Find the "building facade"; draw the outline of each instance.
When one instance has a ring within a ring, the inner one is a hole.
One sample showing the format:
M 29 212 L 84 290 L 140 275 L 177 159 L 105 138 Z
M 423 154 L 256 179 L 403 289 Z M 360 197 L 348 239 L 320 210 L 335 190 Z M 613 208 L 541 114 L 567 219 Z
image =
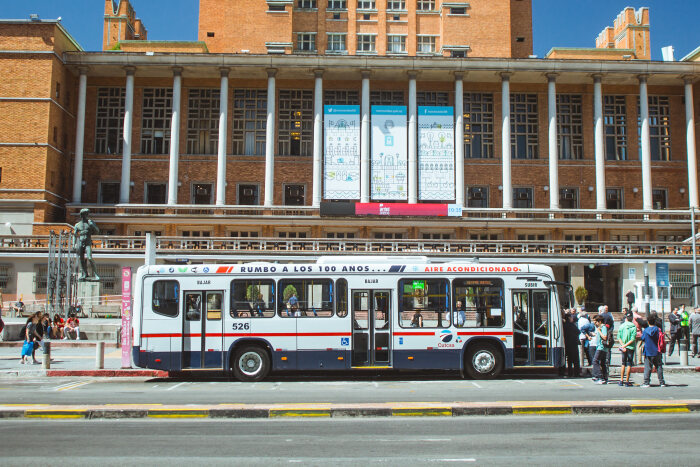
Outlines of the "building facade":
M 104 274 L 116 279 L 97 293 L 108 294 L 118 287 L 118 267 L 142 263 L 144 234 L 155 233 L 162 261 L 238 261 L 253 259 L 313 258 L 323 254 L 424 254 L 441 258 L 514 259 L 552 264 L 559 278 L 588 288 L 591 302 L 621 305 L 623 293 L 641 282 L 645 263 L 667 263 L 676 284 L 674 299 L 687 301 L 687 286 L 692 282 L 692 249 L 682 241 L 691 236 L 693 209 L 698 206 L 696 157 L 699 65 L 691 61 L 663 63 L 640 60 L 532 59 L 530 1 L 471 2 L 462 16 L 460 2 L 443 2 L 432 10 L 419 10 L 420 1 L 399 2 L 397 26 L 385 0 L 359 13 L 356 2 L 263 2 L 219 2 L 201 0 L 199 42 L 172 44 L 127 38 L 103 52 L 83 52 L 56 21 L 5 22 L 0 47 L 0 67 L 14 70 L 0 100 L 17 117 L 0 119 L 3 214 L 18 220 L 2 230 L 6 295 L 41 296 L 44 235 L 74 222 L 80 209 L 89 207 L 103 234 L 95 251 Z M 421 29 L 422 11 L 428 11 L 426 23 L 447 20 L 474 22 L 470 38 L 452 40 L 448 28 Z M 226 28 L 243 10 L 261 17 L 248 25 L 265 25 L 259 31 L 242 32 L 247 42 L 234 42 Z M 327 53 L 328 27 L 347 27 L 346 54 Z M 502 21 L 498 42 L 489 42 L 477 30 L 492 28 L 486 19 L 498 14 L 509 19 L 518 10 L 524 21 Z M 407 27 L 405 54 L 388 53 L 380 36 Z M 412 48 L 421 31 L 441 31 L 434 53 L 424 54 Z M 357 54 L 358 27 L 377 35 L 375 54 Z M 323 37 L 311 50 L 300 50 L 296 31 Z M 261 42 L 266 32 L 283 30 L 264 21 L 285 21 L 290 34 Z M 20 63 L 27 59 L 46 61 L 44 76 Z M 469 46 L 467 55 L 453 54 L 444 44 Z M 111 12 L 131 11 L 122 3 L 108 2 Z M 62 117 L 61 123 L 44 117 L 46 108 Z M 105 35 L 114 23 L 106 9 Z M 264 43 L 292 43 L 279 50 Z M 339 12 L 346 22 L 328 19 Z M 37 44 L 56 44 L 44 52 Z

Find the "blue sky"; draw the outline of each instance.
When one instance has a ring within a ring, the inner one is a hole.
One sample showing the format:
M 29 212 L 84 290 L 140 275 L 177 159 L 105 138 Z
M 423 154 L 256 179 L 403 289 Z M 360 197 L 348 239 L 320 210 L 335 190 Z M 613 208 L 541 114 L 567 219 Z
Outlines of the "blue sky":
M 651 40 L 653 59 L 661 59 L 661 46 L 674 45 L 677 60 L 700 46 L 700 31 L 697 27 L 697 21 L 700 16 L 700 0 L 646 0 L 638 4 L 628 0 L 533 0 L 534 53 L 542 57 L 553 47 L 593 47 L 598 33 L 605 27 L 612 24 L 615 17 L 625 6 L 648 6 L 651 10 Z M 62 23 L 85 50 L 100 50 L 101 46 L 104 0 L 0 0 L 0 17 L 6 19 L 28 18 L 29 14 L 38 13 L 42 19 L 55 19 L 62 16 Z M 132 5 L 148 29 L 150 40 L 197 40 L 198 0 L 132 0 Z

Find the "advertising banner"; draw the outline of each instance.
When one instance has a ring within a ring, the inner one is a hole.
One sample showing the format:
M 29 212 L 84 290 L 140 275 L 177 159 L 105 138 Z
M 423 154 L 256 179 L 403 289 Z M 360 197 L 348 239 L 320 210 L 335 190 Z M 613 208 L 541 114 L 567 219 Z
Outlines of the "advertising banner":
M 121 337 L 122 359 L 122 368 L 131 368 L 131 349 L 132 345 L 131 338 L 131 323 L 132 315 L 131 311 L 132 283 L 132 272 L 130 267 L 122 267 L 122 297 L 121 310 L 122 322 Z
M 324 112 L 324 199 L 360 199 L 360 106 L 354 105 L 324 105 Z
M 418 200 L 442 200 L 455 199 L 455 165 L 454 146 L 455 142 L 454 129 L 454 107 L 426 107 L 420 106 L 418 110 L 418 162 L 419 166 L 418 195 Z
M 375 199 L 396 200 L 407 200 L 407 111 L 405 106 L 372 106 L 371 113 L 372 128 L 371 161 L 371 197 Z

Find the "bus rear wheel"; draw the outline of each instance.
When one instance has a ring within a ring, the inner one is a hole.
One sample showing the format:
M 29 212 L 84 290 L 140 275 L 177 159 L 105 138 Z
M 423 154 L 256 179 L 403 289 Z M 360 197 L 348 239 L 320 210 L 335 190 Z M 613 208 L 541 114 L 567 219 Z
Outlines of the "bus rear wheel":
M 270 360 L 268 354 L 263 348 L 256 346 L 245 346 L 235 352 L 234 358 L 231 365 L 234 377 L 240 381 L 247 382 L 254 382 L 263 380 L 269 374 L 270 368 Z
M 494 378 L 501 373 L 503 366 L 503 360 L 502 355 L 495 345 L 487 343 L 473 345 L 467 352 L 465 359 L 465 369 L 468 376 L 473 379 L 489 379 Z

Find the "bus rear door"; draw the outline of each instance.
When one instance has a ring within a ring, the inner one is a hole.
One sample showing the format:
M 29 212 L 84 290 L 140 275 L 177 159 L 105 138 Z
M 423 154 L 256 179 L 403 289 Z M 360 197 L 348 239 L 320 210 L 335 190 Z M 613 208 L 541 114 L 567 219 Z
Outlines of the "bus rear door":
M 550 322 L 550 290 L 529 289 L 525 290 L 512 290 L 513 321 L 514 357 L 514 366 L 537 365 L 552 365 L 553 363 Z
M 182 348 L 182 368 L 222 368 L 222 323 L 224 296 L 223 291 L 203 291 L 184 291 L 184 302 Z
M 352 367 L 378 366 L 385 367 L 391 366 L 391 315 L 391 290 L 352 290 L 352 323 L 353 327 L 352 338 Z

